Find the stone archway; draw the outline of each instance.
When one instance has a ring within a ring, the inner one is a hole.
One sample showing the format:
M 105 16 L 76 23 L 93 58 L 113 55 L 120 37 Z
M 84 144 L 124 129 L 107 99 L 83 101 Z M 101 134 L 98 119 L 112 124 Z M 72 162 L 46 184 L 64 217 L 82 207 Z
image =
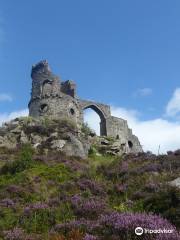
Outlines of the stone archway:
M 82 107 L 82 111 L 83 111 L 87 109 L 91 109 L 95 111 L 98 115 L 100 119 L 100 136 L 107 136 L 107 132 L 106 119 L 104 112 L 95 104 L 91 104 L 93 103 L 89 104 L 86 104 L 86 105 Z

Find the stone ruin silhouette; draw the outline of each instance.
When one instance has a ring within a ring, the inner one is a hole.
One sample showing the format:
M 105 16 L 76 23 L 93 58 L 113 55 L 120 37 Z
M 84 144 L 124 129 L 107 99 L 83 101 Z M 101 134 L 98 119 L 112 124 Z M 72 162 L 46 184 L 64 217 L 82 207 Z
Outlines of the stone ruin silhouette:
M 61 81 L 59 77 L 53 74 L 46 60 L 44 60 L 32 66 L 32 70 L 31 74 L 32 80 L 32 88 L 31 97 L 30 101 L 28 105 L 29 109 L 29 115 L 36 118 L 41 117 L 64 118 L 68 118 L 74 120 L 79 128 L 84 123 L 83 112 L 85 109 L 90 108 L 94 110 L 99 116 L 101 121 L 100 124 L 100 135 L 113 137 L 121 142 L 121 146 L 127 149 L 126 152 L 142 152 L 142 148 L 138 139 L 135 135 L 132 134 L 132 130 L 128 126 L 127 121 L 123 119 L 117 117 L 111 116 L 110 106 L 100 103 L 81 99 L 77 96 L 76 89 L 76 85 L 74 81 L 69 80 L 65 81 Z

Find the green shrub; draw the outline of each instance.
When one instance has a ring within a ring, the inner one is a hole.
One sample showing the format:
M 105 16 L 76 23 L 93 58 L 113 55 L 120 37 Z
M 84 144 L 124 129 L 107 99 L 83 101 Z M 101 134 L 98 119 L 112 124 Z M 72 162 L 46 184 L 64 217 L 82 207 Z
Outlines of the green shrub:
M 26 169 L 30 168 L 32 165 L 33 160 L 32 159 L 33 154 L 33 150 L 31 146 L 29 145 L 24 145 L 22 148 L 18 157 L 15 161 L 6 163 L 1 169 L 0 172 L 2 174 L 8 174 L 6 173 L 14 174 L 18 172 L 24 171 Z
M 149 196 L 145 198 L 144 203 L 144 208 L 146 211 L 150 211 L 156 213 L 156 214 L 160 214 L 167 219 L 177 226 L 180 227 L 180 191 L 176 187 L 168 186 L 164 186 L 157 192 L 149 194 Z
M 39 209 L 35 210 L 32 210 L 27 216 L 25 213 L 21 220 L 21 225 L 25 228 L 27 232 L 32 233 L 38 233 L 47 232 L 48 230 L 52 225 L 52 224 L 54 221 L 53 219 L 54 217 L 50 209 Z
M 97 150 L 95 146 L 91 146 L 88 153 L 90 156 L 93 156 L 97 154 Z
M 87 136 L 95 132 L 88 126 L 88 123 L 83 123 L 81 129 L 82 132 Z
M 13 228 L 13 226 L 16 226 L 18 222 L 18 217 L 19 217 L 18 215 L 13 209 L 9 208 L 1 208 L 0 211 L 0 232 L 1 234 L 3 230 L 7 230 L 8 229 Z
M 58 129 L 61 128 L 66 128 L 70 130 L 73 130 L 77 128 L 76 123 L 71 119 L 63 117 L 63 118 L 58 119 L 54 118 L 55 119 L 47 118 L 42 119 L 42 123 L 44 127 L 52 129 L 52 128 L 57 127 Z

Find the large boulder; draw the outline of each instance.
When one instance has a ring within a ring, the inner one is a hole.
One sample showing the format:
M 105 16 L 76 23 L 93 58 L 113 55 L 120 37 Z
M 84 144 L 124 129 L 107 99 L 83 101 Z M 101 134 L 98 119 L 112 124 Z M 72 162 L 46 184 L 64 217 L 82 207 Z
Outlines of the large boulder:
M 66 143 L 66 141 L 61 139 L 58 139 L 56 140 L 51 141 L 51 149 L 54 149 L 58 151 L 60 150 L 61 152 Z
M 179 177 L 174 180 L 168 183 L 172 186 L 174 186 L 180 188 L 180 177 Z
M 69 139 L 63 148 L 64 152 L 69 156 L 76 156 L 84 159 L 85 158 L 87 157 L 88 153 L 88 149 L 84 147 L 82 142 L 75 136 L 73 134 L 69 133 Z

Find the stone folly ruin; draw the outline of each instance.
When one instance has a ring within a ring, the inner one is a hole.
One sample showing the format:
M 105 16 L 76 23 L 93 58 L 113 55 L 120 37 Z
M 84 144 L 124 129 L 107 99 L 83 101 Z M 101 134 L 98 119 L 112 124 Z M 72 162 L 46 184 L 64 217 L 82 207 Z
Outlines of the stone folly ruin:
M 31 98 L 28 106 L 29 108 L 29 115 L 35 118 L 46 116 L 46 117 L 61 118 L 69 118 L 75 121 L 78 127 L 82 126 L 84 121 L 83 116 L 83 111 L 88 108 L 93 109 L 99 116 L 101 121 L 100 124 L 100 135 L 112 137 L 119 140 L 121 147 L 124 148 L 124 152 L 141 152 L 142 148 L 138 139 L 135 135 L 132 134 L 132 130 L 128 128 L 128 125 L 126 120 L 112 116 L 111 115 L 110 106 L 104 104 L 86 100 L 80 99 L 77 95 L 75 82 L 70 80 L 65 81 L 61 81 L 59 77 L 53 74 L 46 60 L 38 63 L 32 66 L 32 70 L 31 74 L 32 80 L 32 87 Z

